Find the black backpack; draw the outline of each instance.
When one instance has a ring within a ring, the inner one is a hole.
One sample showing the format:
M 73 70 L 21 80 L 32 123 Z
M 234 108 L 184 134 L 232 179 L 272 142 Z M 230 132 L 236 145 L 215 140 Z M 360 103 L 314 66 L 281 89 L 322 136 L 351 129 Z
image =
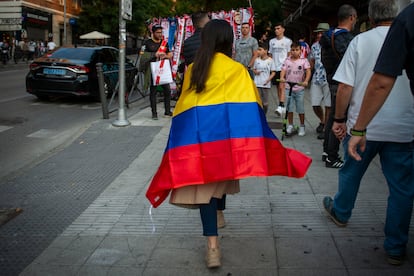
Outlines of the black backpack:
M 320 42 L 321 48 L 321 60 L 324 67 L 326 71 L 328 83 L 332 83 L 332 78 L 335 73 L 338 66 L 353 36 L 348 30 L 344 29 L 338 29 L 336 32 L 334 28 L 332 28 L 325 32 L 321 38 Z

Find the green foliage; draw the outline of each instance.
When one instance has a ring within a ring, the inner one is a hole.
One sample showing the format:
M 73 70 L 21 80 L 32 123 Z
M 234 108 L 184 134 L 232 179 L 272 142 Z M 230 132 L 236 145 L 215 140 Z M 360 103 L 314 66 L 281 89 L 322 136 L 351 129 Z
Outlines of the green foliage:
M 111 35 L 112 41 L 118 37 L 118 30 L 114 27 L 118 25 L 118 0 L 94 0 L 86 3 L 82 6 L 82 10 L 79 17 L 79 34 L 87 33 L 95 30 L 101 32 Z
M 251 1 L 253 6 L 255 14 L 255 19 L 256 33 L 261 33 L 283 19 L 281 9 L 281 0 L 270 1 L 262 0 L 255 1 Z M 273 28 L 271 28 L 271 35 L 274 35 Z
M 90 32 L 96 30 L 111 35 L 111 40 L 113 45 L 117 45 L 119 29 L 119 0 L 91 0 L 93 1 L 84 2 L 79 18 L 79 34 Z M 173 3 L 171 0 L 159 0 L 155 1 L 151 0 L 133 0 L 132 6 L 133 10 L 132 15 L 133 17 L 131 21 L 126 21 L 127 25 L 127 31 L 136 34 L 142 34 L 146 31 L 145 21 L 153 17 L 165 17 L 174 16 Z
M 150 19 L 154 18 L 165 17 L 172 17 L 176 15 L 176 13 L 173 8 L 173 2 L 170 0 L 156 0 L 158 1 L 150 0 L 133 0 L 133 20 L 127 24 L 127 28 L 129 32 L 133 32 L 139 35 L 144 35 L 146 31 L 146 26 L 145 22 Z

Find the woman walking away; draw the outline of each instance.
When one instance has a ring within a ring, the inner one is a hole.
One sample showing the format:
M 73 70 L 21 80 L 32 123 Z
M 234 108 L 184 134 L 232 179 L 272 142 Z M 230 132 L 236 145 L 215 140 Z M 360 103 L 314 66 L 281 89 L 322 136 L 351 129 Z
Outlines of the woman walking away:
M 159 206 L 171 192 L 170 203 L 185 207 L 199 208 L 203 229 L 203 234 L 207 239 L 206 263 L 208 268 L 220 267 L 221 263 L 221 255 L 218 240 L 218 231 L 217 210 L 224 209 L 224 195 L 239 192 L 239 179 L 255 176 L 281 175 L 295 177 L 303 177 L 310 165 L 311 159 L 298 151 L 284 148 L 268 126 L 257 89 L 246 68 L 231 58 L 233 39 L 233 30 L 226 21 L 215 19 L 206 24 L 201 33 L 201 44 L 193 62 L 189 67 L 185 75 L 182 93 L 175 107 L 167 146 L 160 166 L 147 191 L 146 196 L 154 207 Z

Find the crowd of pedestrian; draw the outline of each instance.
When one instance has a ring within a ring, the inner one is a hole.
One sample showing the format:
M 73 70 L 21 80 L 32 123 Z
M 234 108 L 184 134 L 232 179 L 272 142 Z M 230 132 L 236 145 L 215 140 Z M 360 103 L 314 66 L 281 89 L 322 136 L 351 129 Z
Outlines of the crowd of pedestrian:
M 43 40 L 38 40 L 23 38 L 25 39 L 18 40 L 14 38 L 4 38 L 0 43 L 2 58 L 3 63 L 6 64 L 10 61 L 16 63 L 21 60 L 28 62 L 33 60 L 44 55 L 49 51 L 53 51 L 57 46 L 55 42 L 51 39 L 47 42 Z
M 264 116 L 268 115 L 270 88 L 275 87 L 276 108 L 275 113 L 279 116 L 287 115 L 288 122 L 287 133 L 294 131 L 293 111 L 299 114 L 299 136 L 305 136 L 304 94 L 309 91 L 312 108 L 319 121 L 316 131 L 316 138 L 322 140 L 321 156 L 326 168 L 338 169 L 338 191 L 334 197 L 326 196 L 322 203 L 329 217 L 337 226 L 345 227 L 350 219 L 362 178 L 373 158 L 379 154 L 383 173 L 390 190 L 387 209 L 384 246 L 388 262 L 393 265 L 399 265 L 403 263 L 407 250 L 409 226 L 412 213 L 414 196 L 414 24 L 414 4 L 410 4 L 399 14 L 398 0 L 370 0 L 368 14 L 372 29 L 355 36 L 353 32 L 358 19 L 357 11 L 353 6 L 346 4 L 339 7 L 335 27 L 321 21 L 313 31 L 315 38 L 310 48 L 303 34 L 297 41 L 286 37 L 284 25 L 278 22 L 274 27 L 275 36 L 270 39 L 268 30 L 258 40 L 254 38 L 249 24 L 241 22 L 241 37 L 234 42 L 234 50 L 229 49 L 231 29 L 214 29 L 224 23 L 215 21 L 211 25 L 207 13 L 203 12 L 193 14 L 196 30 L 195 34 L 184 42 L 184 64 L 192 70 L 191 80 L 187 80 L 187 93 L 198 93 L 198 100 L 209 88 L 219 86 L 219 80 L 211 84 L 209 70 L 218 64 L 211 62 L 218 53 L 224 54 L 223 60 L 232 59 L 242 65 L 240 74 L 249 73 L 250 81 L 243 79 L 243 83 L 255 86 Z M 203 193 L 203 201 L 194 200 L 190 203 L 199 206 L 203 227 L 203 234 L 208 237 L 207 264 L 208 268 L 220 266 L 220 253 L 217 238 L 217 229 L 225 226 L 223 211 L 225 207 L 226 194 L 239 192 L 238 178 L 228 178 L 226 182 L 214 182 L 213 190 L 206 194 L 199 190 L 196 199 Z M 155 52 L 155 58 L 168 58 L 168 54 L 160 55 L 161 38 L 156 39 L 153 33 L 151 51 Z M 177 195 L 183 190 L 173 189 L 173 204 L 178 199 Z M 206 132 L 214 136 L 218 130 L 209 128 Z M 165 115 L 170 116 L 169 103 L 165 107 Z M 203 27 L 208 26 L 208 35 Z M 196 184 L 211 184 L 210 181 Z M 341 142 L 344 152 L 340 152 Z M 151 99 L 154 119 L 154 107 Z M 206 36 L 214 39 L 209 41 Z

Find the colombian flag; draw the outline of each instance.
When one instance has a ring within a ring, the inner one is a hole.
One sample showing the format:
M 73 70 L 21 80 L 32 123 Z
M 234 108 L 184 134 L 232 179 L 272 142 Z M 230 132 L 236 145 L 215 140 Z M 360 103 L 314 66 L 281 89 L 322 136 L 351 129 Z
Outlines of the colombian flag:
M 284 148 L 280 142 L 268 126 L 257 89 L 244 66 L 221 53 L 217 53 L 213 60 L 205 90 L 197 94 L 194 89 L 190 89 L 191 65 L 187 71 L 184 81 L 182 93 L 175 108 L 167 146 L 159 168 L 153 178 L 146 195 L 153 206 L 157 207 L 164 201 L 172 189 L 190 185 L 202 184 L 221 181 L 239 179 L 254 176 L 264 176 L 279 175 L 293 177 L 304 177 L 311 163 L 311 158 L 293 149 Z

